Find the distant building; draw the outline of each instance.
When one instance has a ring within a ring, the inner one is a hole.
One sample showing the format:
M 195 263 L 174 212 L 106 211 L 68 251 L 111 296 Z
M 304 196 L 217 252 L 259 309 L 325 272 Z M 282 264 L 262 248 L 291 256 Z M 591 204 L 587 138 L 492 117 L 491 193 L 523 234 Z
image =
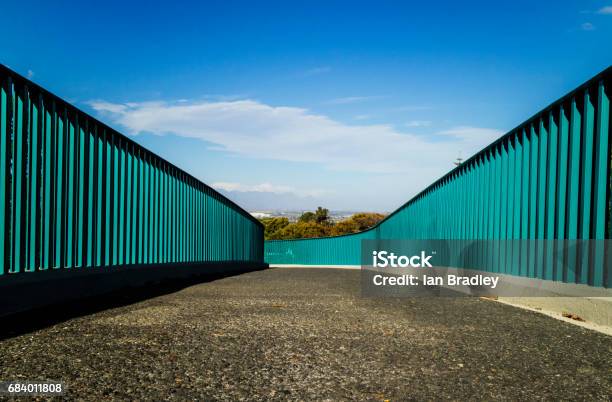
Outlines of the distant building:
M 265 212 L 250 212 L 251 215 L 256 218 L 259 219 L 263 218 L 267 218 L 272 217 L 272 214 Z

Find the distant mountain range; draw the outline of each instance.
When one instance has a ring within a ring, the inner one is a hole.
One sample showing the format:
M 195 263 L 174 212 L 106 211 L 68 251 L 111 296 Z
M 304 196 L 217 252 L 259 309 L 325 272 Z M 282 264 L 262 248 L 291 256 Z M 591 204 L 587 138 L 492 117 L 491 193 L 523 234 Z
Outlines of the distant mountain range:
M 302 210 L 260 210 L 256 211 L 252 210 L 253 211 L 249 211 L 253 216 L 259 219 L 263 218 L 278 217 L 282 217 L 287 218 L 290 222 L 294 222 L 298 220 L 301 215 L 306 211 Z M 348 218 L 355 214 L 355 212 L 349 211 L 329 211 L 329 220 L 333 222 L 337 222 Z
M 218 191 L 248 211 L 253 211 L 292 210 L 314 210 L 319 206 L 320 202 L 313 197 L 303 197 L 288 193 L 284 193 L 280 194 L 268 192 L 244 191 L 229 191 L 218 189 Z

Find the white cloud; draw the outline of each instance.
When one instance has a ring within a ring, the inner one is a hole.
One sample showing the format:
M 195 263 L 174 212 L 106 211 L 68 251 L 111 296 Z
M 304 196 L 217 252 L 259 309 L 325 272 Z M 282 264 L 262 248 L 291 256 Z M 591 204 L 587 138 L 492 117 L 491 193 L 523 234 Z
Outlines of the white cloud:
M 27 77 L 28 79 L 32 79 L 34 77 L 35 73 L 30 68 L 27 72 Z
M 310 196 L 315 197 L 320 196 L 325 192 L 318 190 L 314 190 L 304 191 L 298 190 L 291 186 L 275 185 L 268 182 L 253 185 L 231 182 L 217 182 L 212 184 L 213 188 L 227 191 L 238 192 L 254 192 L 263 193 L 286 194 L 292 194 L 300 196 Z
M 329 100 L 324 103 L 328 104 L 349 104 L 367 101 L 384 98 L 384 96 L 352 96 L 350 97 L 342 97 Z
M 332 170 L 379 173 L 414 173 L 432 179 L 447 171 L 450 163 L 455 159 L 459 149 L 469 156 L 501 135 L 501 130 L 467 127 L 459 127 L 436 133 L 431 137 L 400 132 L 389 125 L 377 124 L 348 125 L 298 107 L 272 106 L 251 100 L 227 102 L 136 102 L 117 104 L 104 101 L 93 101 L 88 104 L 103 116 L 133 135 L 148 133 L 159 135 L 174 135 L 200 139 L 212 144 L 211 149 L 248 157 L 297 162 L 315 163 Z
M 595 26 L 591 23 L 590 22 L 586 22 L 581 25 L 581 29 L 585 31 L 590 31 L 595 30 Z
M 360 114 L 362 115 L 358 115 L 354 116 L 354 119 L 357 120 L 366 120 L 372 118 L 372 115 L 368 114 Z
M 86 103 L 88 104 L 97 111 L 104 113 L 108 113 L 116 115 L 123 113 L 128 110 L 129 107 L 133 107 L 139 104 L 132 103 L 120 104 L 116 104 L 108 102 L 101 100 L 94 100 Z M 181 99 L 179 102 L 183 103 Z
M 413 120 L 406 123 L 406 127 L 423 127 L 430 126 L 432 122 L 431 121 L 423 120 Z
M 605 6 L 603 7 L 597 11 L 598 14 L 611 15 L 612 15 L 612 6 Z

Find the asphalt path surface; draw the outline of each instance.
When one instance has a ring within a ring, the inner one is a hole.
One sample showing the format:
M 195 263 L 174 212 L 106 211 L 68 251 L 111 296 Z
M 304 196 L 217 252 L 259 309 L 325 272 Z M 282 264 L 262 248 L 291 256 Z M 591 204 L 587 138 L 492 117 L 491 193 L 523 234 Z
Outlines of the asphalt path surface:
M 95 300 L 77 314 L 62 316 L 49 311 L 21 317 L 19 324 L 5 322 L 0 345 L 0 380 L 61 380 L 66 386 L 65 398 L 88 400 L 186 400 L 440 400 L 498 400 L 609 400 L 612 393 L 612 337 L 532 312 L 477 298 L 361 298 L 359 271 L 335 269 L 270 269 L 179 287 L 152 294 L 106 296 L 106 302 Z M 13 332 L 5 325 L 22 325 Z

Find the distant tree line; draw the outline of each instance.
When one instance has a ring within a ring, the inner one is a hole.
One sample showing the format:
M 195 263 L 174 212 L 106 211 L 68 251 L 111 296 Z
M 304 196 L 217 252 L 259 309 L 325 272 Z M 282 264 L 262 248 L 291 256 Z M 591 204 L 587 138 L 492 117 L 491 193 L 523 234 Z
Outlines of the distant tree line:
M 379 222 L 386 216 L 379 213 L 357 213 L 346 219 L 334 223 L 330 218 L 328 209 L 318 207 L 316 211 L 312 212 L 305 212 L 299 217 L 297 222 L 291 223 L 286 217 L 277 217 L 263 218 L 259 219 L 265 228 L 264 234 L 266 240 L 294 239 L 344 235 L 359 232 L 375 226 Z

